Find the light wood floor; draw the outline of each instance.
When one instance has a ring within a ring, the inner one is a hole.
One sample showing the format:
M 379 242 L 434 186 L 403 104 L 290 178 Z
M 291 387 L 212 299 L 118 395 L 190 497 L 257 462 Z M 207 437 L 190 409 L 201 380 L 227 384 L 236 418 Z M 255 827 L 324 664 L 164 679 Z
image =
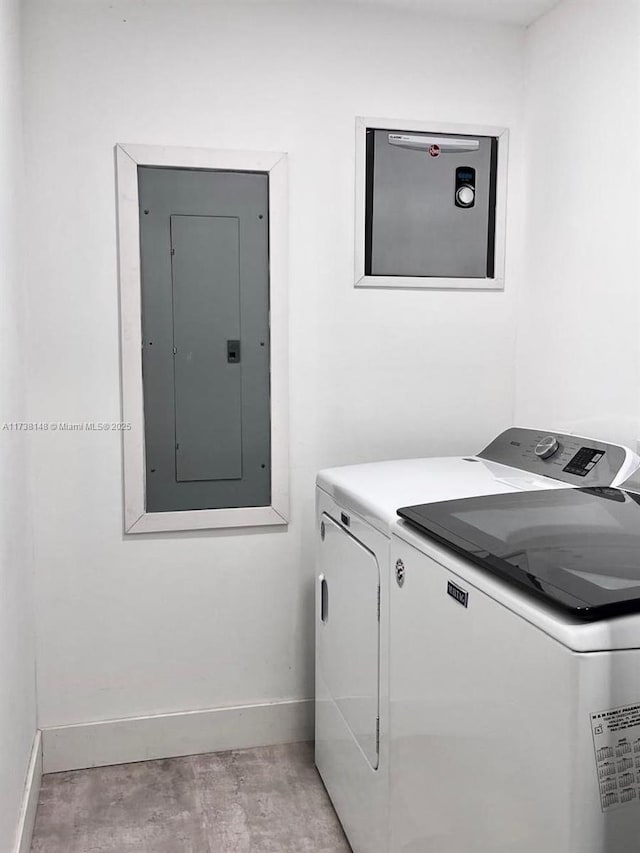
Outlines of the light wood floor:
M 350 849 L 313 763 L 313 749 L 309 743 L 280 746 L 121 765 L 47 775 L 43 780 L 31 853 L 349 853 Z

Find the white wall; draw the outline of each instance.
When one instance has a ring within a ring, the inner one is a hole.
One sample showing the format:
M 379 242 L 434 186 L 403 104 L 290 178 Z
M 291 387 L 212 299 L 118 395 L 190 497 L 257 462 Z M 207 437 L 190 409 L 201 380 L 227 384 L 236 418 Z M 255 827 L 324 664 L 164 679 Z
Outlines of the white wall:
M 12 433 L 2 429 L 3 423 L 24 420 L 23 390 L 22 285 L 20 265 L 20 191 L 22 130 L 21 125 L 20 0 L 0 0 L 0 381 L 0 850 L 7 851 L 12 848 L 19 807 L 35 730 L 35 675 L 30 562 L 26 510 L 26 438 L 24 434 Z
M 31 0 L 27 5 L 26 62 L 27 157 L 29 177 L 30 418 L 46 421 L 118 420 L 120 415 L 113 155 L 114 142 L 283 150 L 290 153 L 291 215 L 291 436 L 292 520 L 288 531 L 211 533 L 122 537 L 121 446 L 117 435 L 65 433 L 38 434 L 33 455 L 40 720 L 46 726 L 166 711 L 207 708 L 313 695 L 313 494 L 315 473 L 319 467 L 376 458 L 474 451 L 512 421 L 518 243 L 522 31 L 514 28 L 433 20 L 413 13 L 327 4 L 258 6 L 98 0 Z M 353 286 L 354 116 L 375 115 L 511 126 L 512 203 L 506 293 L 354 291 Z
M 519 313 L 518 371 L 516 416 L 519 423 L 536 422 L 633 444 L 640 435 L 638 422 L 640 383 L 640 326 L 638 270 L 639 223 L 635 173 L 639 146 L 639 9 L 637 0 L 567 0 L 528 30 L 526 124 L 527 164 L 526 281 Z

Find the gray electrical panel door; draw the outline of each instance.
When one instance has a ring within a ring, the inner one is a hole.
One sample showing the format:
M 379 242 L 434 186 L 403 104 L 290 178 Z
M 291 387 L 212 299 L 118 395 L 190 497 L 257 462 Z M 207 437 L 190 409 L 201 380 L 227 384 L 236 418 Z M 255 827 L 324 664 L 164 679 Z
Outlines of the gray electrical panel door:
M 269 359 L 268 179 L 265 174 L 145 167 L 138 167 L 142 292 L 143 372 L 145 430 L 146 510 L 153 512 L 257 506 L 268 506 L 271 500 Z
M 491 137 L 435 134 L 367 129 L 367 145 L 365 271 L 367 275 L 421 277 L 493 278 L 494 270 L 497 140 Z

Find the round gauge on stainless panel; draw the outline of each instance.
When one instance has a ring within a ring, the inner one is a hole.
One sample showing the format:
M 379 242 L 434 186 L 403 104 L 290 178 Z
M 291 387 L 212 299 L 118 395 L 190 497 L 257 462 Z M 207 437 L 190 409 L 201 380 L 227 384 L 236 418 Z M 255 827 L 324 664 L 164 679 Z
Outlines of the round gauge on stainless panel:
M 475 198 L 474 188 L 469 185 L 461 185 L 456 192 L 456 199 L 460 207 L 468 207 L 472 206 Z
M 535 448 L 535 453 L 539 458 L 544 459 L 550 458 L 552 456 L 558 451 L 559 447 L 558 439 L 554 436 L 547 436 L 538 443 Z

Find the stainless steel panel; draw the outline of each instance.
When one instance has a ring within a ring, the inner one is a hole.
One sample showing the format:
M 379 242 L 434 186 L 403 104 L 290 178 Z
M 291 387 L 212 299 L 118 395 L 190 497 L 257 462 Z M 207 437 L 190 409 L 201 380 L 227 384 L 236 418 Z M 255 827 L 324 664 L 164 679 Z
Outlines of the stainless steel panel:
M 492 276 L 494 232 L 495 186 L 492 181 L 492 138 L 394 132 L 371 128 L 368 132 L 368 275 L 483 278 Z M 470 207 L 456 206 L 456 170 L 463 167 L 475 170 L 475 203 Z

